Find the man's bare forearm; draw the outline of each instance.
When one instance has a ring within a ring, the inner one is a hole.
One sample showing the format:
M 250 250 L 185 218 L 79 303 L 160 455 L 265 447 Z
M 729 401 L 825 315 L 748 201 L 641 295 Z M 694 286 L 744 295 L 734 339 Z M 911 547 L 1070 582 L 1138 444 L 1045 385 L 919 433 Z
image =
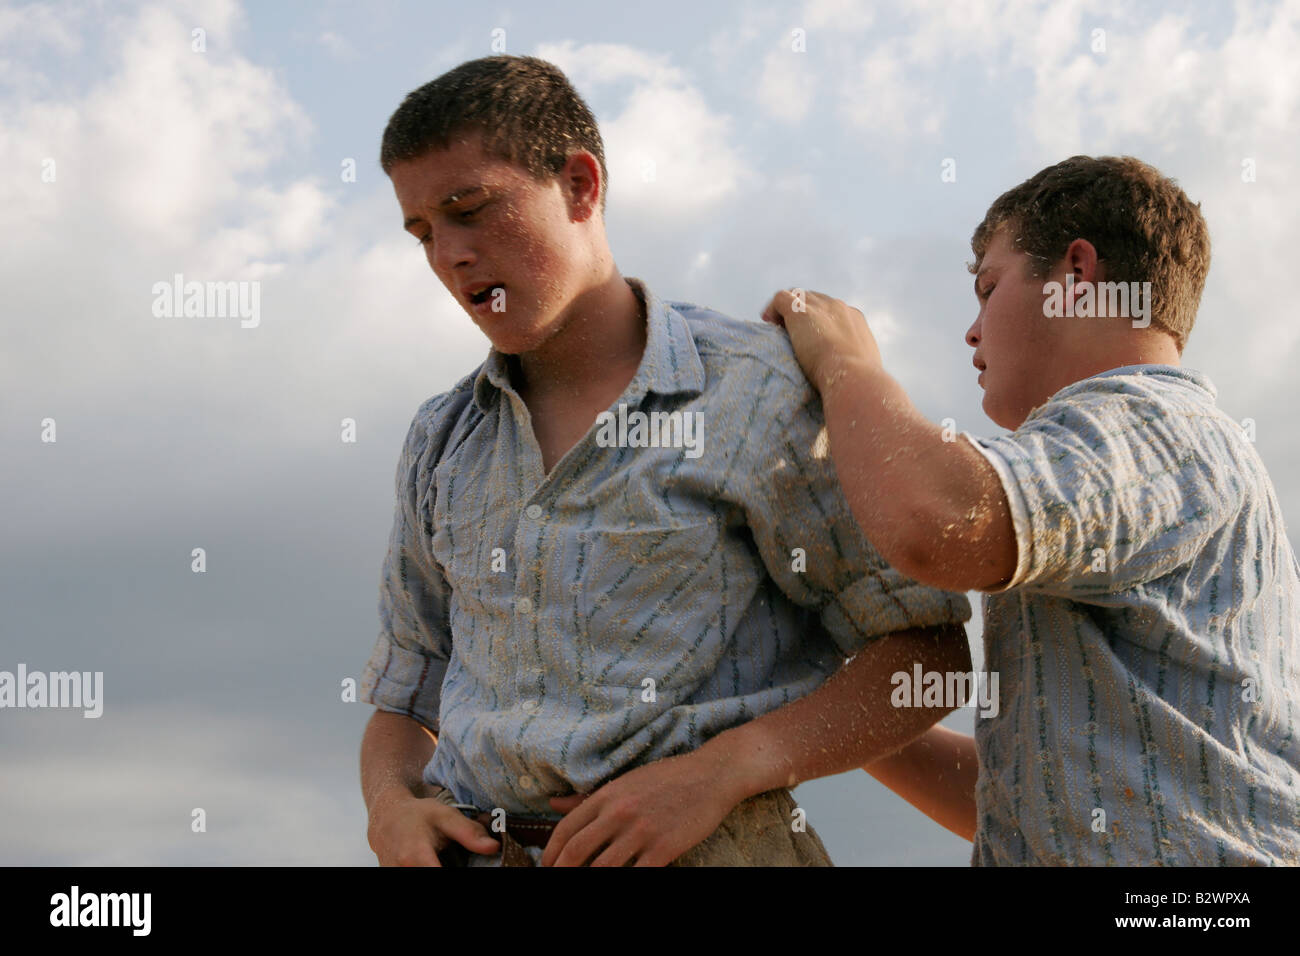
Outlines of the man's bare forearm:
M 947 728 L 936 726 L 900 751 L 866 765 L 863 769 L 915 807 L 952 832 L 973 842 L 977 821 L 975 790 L 978 773 L 978 764 L 973 738 Z
M 367 725 L 361 747 L 361 782 L 364 800 L 368 811 L 372 811 L 376 802 L 386 796 L 398 795 L 424 797 L 423 770 L 435 751 L 436 739 L 432 733 L 417 721 L 403 715 L 376 710 Z
M 990 587 L 1010 579 L 1016 565 L 1016 542 L 1006 497 L 992 467 L 968 442 L 945 439 L 944 430 L 928 421 L 912 403 L 899 383 L 880 368 L 872 367 L 850 356 L 837 361 L 821 391 L 832 456 L 845 496 L 859 525 L 887 562 L 919 582 L 960 591 Z
M 719 785 L 729 790 L 737 803 L 757 793 L 857 768 L 894 752 L 924 732 L 954 708 L 894 707 L 891 702 L 895 686 L 891 676 L 900 671 L 911 674 L 914 662 L 920 662 L 925 670 L 970 671 L 969 646 L 961 624 L 939 628 L 914 629 L 887 634 L 864 649 L 811 694 L 713 738 L 695 753 L 717 767 Z

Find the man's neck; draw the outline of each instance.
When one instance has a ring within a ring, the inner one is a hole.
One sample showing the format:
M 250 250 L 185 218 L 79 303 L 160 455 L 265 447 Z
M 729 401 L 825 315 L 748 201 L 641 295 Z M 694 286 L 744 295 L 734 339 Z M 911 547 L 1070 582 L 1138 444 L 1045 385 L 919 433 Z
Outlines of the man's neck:
M 616 389 L 620 393 L 631 380 L 640 364 L 648 335 L 647 319 L 642 301 L 622 276 L 613 269 L 609 278 L 578 297 L 569 306 L 570 316 L 559 331 L 536 350 L 509 358 L 512 382 L 526 402 L 530 397 L 546 399 L 559 394 L 575 399 Z
M 1079 339 L 1066 353 L 1071 359 L 1063 364 L 1062 387 L 1112 369 L 1135 365 L 1161 365 L 1180 366 L 1181 358 L 1174 340 L 1169 334 L 1156 330 L 1121 329 L 1117 331 L 1111 328 L 1104 331 L 1099 329 L 1091 340 Z

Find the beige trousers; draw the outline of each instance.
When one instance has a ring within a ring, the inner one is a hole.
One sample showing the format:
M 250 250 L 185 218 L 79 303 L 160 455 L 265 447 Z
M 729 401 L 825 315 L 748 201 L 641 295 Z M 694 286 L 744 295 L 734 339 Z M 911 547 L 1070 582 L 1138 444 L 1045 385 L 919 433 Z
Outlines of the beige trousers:
M 756 795 L 736 805 L 709 837 L 677 858 L 669 866 L 833 866 L 821 840 L 811 826 L 801 825 L 803 832 L 796 832 L 795 802 L 789 790 L 782 788 Z

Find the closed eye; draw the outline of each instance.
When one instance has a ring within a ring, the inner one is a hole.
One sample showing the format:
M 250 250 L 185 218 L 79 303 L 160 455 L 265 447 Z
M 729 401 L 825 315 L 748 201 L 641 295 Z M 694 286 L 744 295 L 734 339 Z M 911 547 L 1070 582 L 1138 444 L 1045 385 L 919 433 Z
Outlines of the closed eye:
M 456 220 L 463 222 L 471 221 L 479 212 L 483 210 L 487 203 L 483 203 L 471 209 L 450 213 Z M 416 240 L 420 245 L 429 245 L 433 240 L 433 233 L 432 232 L 422 237 L 417 237 Z

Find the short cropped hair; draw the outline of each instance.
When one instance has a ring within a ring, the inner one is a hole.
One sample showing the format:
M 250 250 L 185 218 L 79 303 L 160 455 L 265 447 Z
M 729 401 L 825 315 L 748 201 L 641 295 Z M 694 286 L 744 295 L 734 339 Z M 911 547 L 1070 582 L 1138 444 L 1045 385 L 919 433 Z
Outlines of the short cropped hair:
M 560 69 L 546 61 L 532 57 L 500 55 L 467 61 L 408 94 L 390 119 L 382 137 L 380 164 L 387 175 L 396 163 L 422 158 L 433 151 L 450 148 L 454 138 L 469 131 L 482 133 L 484 149 L 490 155 L 521 167 L 541 181 L 558 175 L 573 152 L 585 149 L 598 159 L 603 183 L 599 202 L 604 212 L 608 180 L 603 144 L 594 115 Z
M 1151 322 L 1174 337 L 1180 354 L 1193 326 L 1210 263 L 1210 236 L 1198 203 L 1193 204 L 1178 185 L 1151 166 L 1132 157 L 1093 157 L 1078 155 L 1048 167 L 1000 196 L 990 207 L 970 240 L 977 261 L 969 269 L 976 273 L 989 244 L 999 230 L 1005 228 L 1013 247 L 1028 254 L 1030 275 L 1043 279 L 1051 266 L 1063 258 L 1071 242 L 1080 238 L 1090 242 L 1105 265 L 1106 281 L 1151 283 Z

